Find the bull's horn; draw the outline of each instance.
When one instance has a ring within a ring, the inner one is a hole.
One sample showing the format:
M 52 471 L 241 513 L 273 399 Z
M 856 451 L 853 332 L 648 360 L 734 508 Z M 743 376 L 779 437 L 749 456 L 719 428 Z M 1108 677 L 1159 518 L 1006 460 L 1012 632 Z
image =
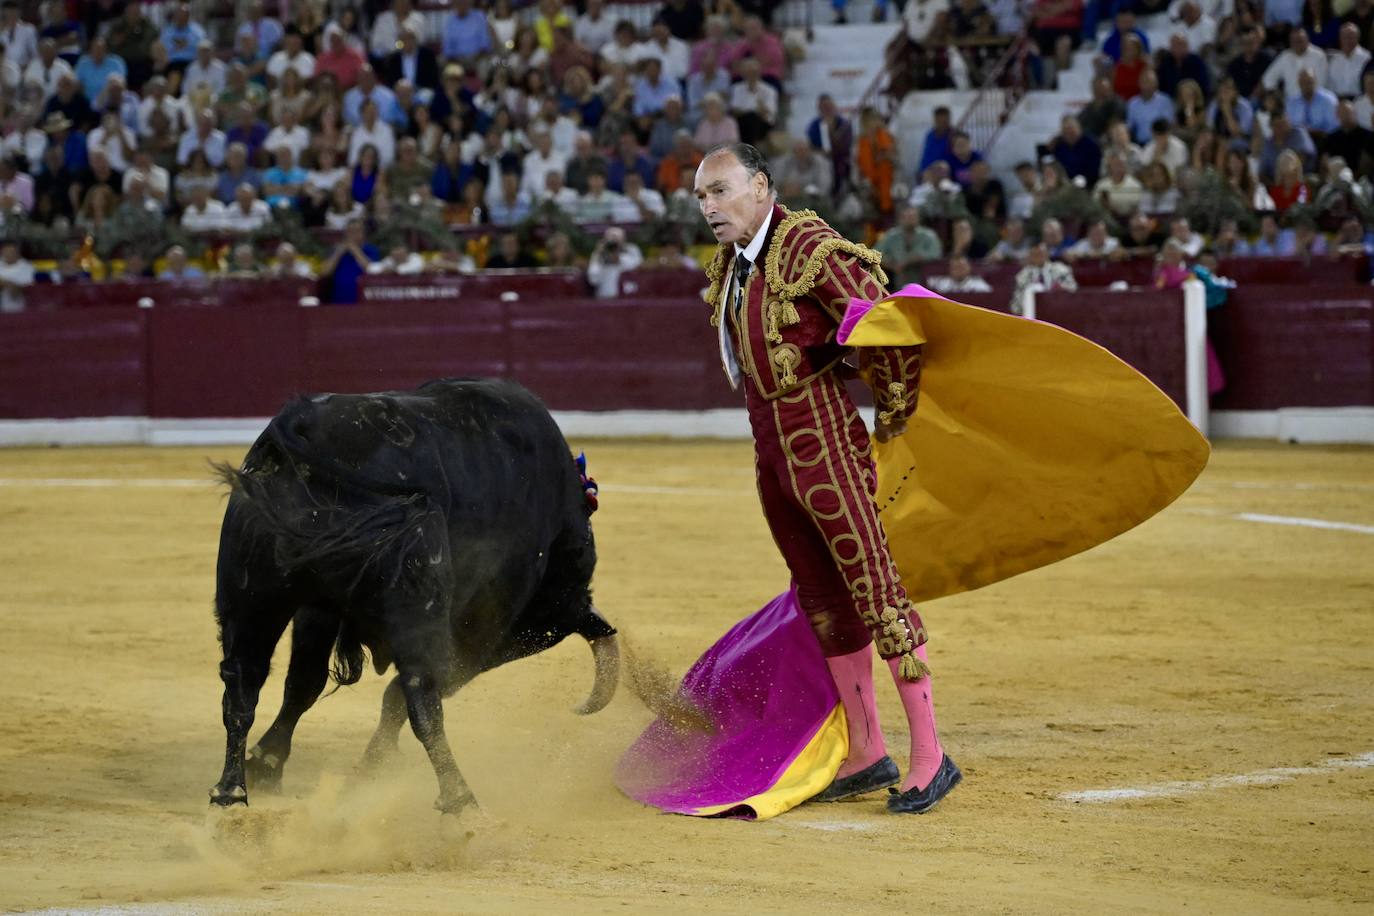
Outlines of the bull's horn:
M 589 640 L 595 663 L 595 680 L 591 694 L 586 701 L 574 710 L 577 714 L 586 715 L 598 712 L 607 706 L 615 694 L 619 680 L 620 664 L 620 654 L 616 636 L 612 635 L 600 637 Z

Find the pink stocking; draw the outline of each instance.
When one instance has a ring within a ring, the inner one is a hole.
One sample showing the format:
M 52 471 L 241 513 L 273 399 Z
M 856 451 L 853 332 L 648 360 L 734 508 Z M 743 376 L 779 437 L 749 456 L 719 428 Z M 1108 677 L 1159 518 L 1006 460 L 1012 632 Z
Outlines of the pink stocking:
M 849 755 L 838 772 L 837 779 L 850 776 L 873 764 L 887 754 L 878 718 L 874 693 L 872 661 L 873 647 L 871 643 L 858 650 L 845 655 L 828 657 L 826 661 L 838 690 L 847 720 L 849 739 Z
M 927 786 L 937 773 L 943 757 L 943 750 L 936 732 L 930 677 L 926 676 L 917 681 L 908 681 L 899 675 L 900 657 L 888 660 L 909 723 L 911 742 L 909 770 L 900 787 L 902 792 Z M 927 661 L 926 646 L 922 645 L 914 650 L 923 663 Z

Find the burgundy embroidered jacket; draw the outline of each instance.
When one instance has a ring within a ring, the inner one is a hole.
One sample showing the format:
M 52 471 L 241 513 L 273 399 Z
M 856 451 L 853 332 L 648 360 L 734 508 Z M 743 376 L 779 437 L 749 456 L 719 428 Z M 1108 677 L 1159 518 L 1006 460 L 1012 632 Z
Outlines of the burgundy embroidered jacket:
M 834 341 L 851 296 L 876 302 L 887 295 L 886 277 L 880 266 L 881 255 L 871 248 L 845 239 L 809 209 L 794 212 L 775 204 L 761 264 L 749 273 L 744 290 L 744 305 L 738 314 L 723 301 L 730 287 L 734 263 L 734 246 L 723 244 L 705 270 L 711 282 L 705 298 L 713 309 L 712 326 L 727 320 L 741 369 L 765 399 L 772 399 L 791 392 L 822 373 L 832 370 L 850 351 Z M 910 417 L 915 409 L 921 361 L 920 346 L 899 348 L 864 348 L 859 351 L 859 371 L 873 388 L 881 421 Z

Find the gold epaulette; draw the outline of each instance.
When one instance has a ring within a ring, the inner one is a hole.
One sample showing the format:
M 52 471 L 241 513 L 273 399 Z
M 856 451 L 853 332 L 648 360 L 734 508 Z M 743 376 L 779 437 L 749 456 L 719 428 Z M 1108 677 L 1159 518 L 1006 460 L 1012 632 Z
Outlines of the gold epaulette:
M 716 254 L 705 266 L 705 272 L 710 283 L 704 295 L 704 301 L 712 307 L 711 326 L 719 327 L 722 315 L 722 296 L 726 267 L 728 260 L 728 246 L 720 246 Z
M 845 253 L 860 261 L 883 286 L 887 286 L 887 278 L 881 267 L 881 254 L 865 245 L 849 241 L 841 236 L 812 210 L 788 211 L 784 208 L 785 215 L 775 231 L 767 257 L 765 274 L 772 291 L 785 301 L 792 301 L 806 294 L 814 287 L 827 259 L 837 252 Z

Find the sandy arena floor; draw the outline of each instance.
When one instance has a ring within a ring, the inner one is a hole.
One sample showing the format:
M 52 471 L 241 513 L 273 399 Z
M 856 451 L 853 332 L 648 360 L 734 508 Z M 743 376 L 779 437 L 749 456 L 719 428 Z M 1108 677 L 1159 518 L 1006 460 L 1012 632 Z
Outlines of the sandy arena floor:
M 254 796 L 253 807 L 212 819 L 205 800 L 224 753 L 211 596 L 222 496 L 207 484 L 206 457 L 237 460 L 242 449 L 0 450 L 0 908 L 103 913 L 532 913 L 536 912 L 1227 913 L 1372 912 L 1374 894 L 1374 450 L 1222 445 L 1194 490 L 1156 520 L 1088 554 L 1002 584 L 925 606 L 942 737 L 966 773 L 965 783 L 930 816 L 889 817 L 879 797 L 835 806 L 805 806 L 768 823 L 725 822 L 659 815 L 619 796 L 608 776 L 615 759 L 650 716 L 625 690 L 603 714 L 583 719 L 569 712 L 591 684 L 591 657 L 580 639 L 482 678 L 448 703 L 449 736 L 486 813 L 445 831 L 431 806 L 436 784 L 416 741 L 404 735 L 402 761 L 386 783 L 356 784 L 349 776 L 375 721 L 383 680 L 374 676 L 321 702 L 302 722 L 282 797 Z M 720 632 L 785 586 L 785 574 L 756 507 L 747 444 L 587 443 L 602 490 L 598 603 L 635 644 L 679 674 Z M 889 743 L 904 756 L 905 728 L 893 690 L 880 696 Z M 277 711 L 282 663 L 265 692 L 255 736 Z M 1332 529 L 1240 517 L 1244 513 L 1354 524 Z M 1074 802 L 1065 793 L 1132 789 L 1099 795 Z

